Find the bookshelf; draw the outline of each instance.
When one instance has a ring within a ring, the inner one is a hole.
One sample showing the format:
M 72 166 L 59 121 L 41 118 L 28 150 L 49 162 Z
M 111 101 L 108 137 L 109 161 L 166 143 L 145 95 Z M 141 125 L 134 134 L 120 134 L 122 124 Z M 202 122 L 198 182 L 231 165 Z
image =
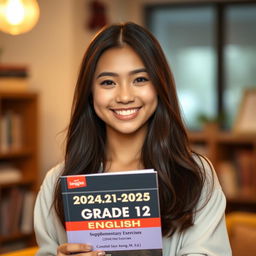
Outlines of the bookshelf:
M 38 168 L 38 146 L 37 142 L 38 128 L 38 97 L 36 93 L 23 91 L 25 92 L 0 92 L 0 216 L 0 254 L 12 250 L 23 248 L 35 244 L 32 221 L 33 213 L 33 205 L 37 188 Z
M 231 132 L 227 132 L 219 130 L 216 125 L 206 127 L 202 132 L 189 132 L 189 139 L 193 150 L 204 155 L 210 159 L 216 171 L 224 192 L 227 198 L 227 212 L 236 211 L 247 211 L 256 212 L 256 135 L 239 135 Z

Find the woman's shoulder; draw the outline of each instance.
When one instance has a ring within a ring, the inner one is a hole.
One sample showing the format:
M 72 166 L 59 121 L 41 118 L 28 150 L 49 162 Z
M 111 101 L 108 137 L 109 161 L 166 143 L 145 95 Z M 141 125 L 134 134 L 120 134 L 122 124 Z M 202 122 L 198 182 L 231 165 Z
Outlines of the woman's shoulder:
M 58 164 L 49 170 L 46 174 L 42 185 L 45 186 L 51 186 L 51 187 L 55 185 L 56 182 L 62 173 L 64 168 L 64 162 L 62 162 Z
M 216 189 L 221 189 L 221 185 L 220 184 L 214 167 L 211 162 L 207 157 L 200 155 L 194 154 L 193 157 L 198 166 L 199 166 L 204 177 L 206 187 L 211 187 L 215 190 Z
M 203 185 L 201 192 L 200 198 L 198 202 L 197 209 L 205 210 L 218 201 L 219 203 L 224 205 L 226 202 L 225 196 L 223 192 L 216 173 L 214 168 L 211 162 L 207 157 L 199 155 L 195 155 L 194 158 L 196 162 L 200 168 L 201 169 L 204 180 Z

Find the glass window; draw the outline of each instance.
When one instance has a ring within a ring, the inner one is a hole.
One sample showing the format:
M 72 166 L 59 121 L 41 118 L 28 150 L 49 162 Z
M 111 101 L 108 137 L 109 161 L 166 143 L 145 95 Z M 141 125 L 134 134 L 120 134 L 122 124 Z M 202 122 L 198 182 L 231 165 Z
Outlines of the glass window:
M 224 50 L 225 66 L 225 79 L 224 102 L 225 108 L 227 115 L 227 126 L 231 127 L 233 123 L 243 94 L 243 90 L 246 88 L 256 87 L 256 5 L 249 5 L 243 6 L 239 5 L 237 6 L 229 6 L 226 10 L 226 42 Z
M 161 44 L 166 55 L 171 68 L 173 72 L 176 83 L 179 98 L 185 122 L 188 128 L 193 129 L 200 129 L 201 124 L 198 121 L 199 115 L 203 114 L 209 117 L 216 116 L 217 109 L 216 80 L 216 59 L 214 34 L 215 12 L 211 6 L 204 7 L 184 7 L 156 8 L 151 12 L 150 19 L 151 21 L 150 28 Z

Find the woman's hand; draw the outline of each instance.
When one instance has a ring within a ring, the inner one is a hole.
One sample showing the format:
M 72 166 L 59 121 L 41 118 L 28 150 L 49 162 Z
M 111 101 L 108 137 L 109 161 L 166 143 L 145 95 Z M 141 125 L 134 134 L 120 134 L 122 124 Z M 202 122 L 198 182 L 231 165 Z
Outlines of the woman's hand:
M 57 248 L 57 256 L 64 256 L 73 254 L 79 256 L 104 256 L 106 252 L 102 251 L 92 251 L 92 246 L 85 244 L 66 243 L 61 245 Z

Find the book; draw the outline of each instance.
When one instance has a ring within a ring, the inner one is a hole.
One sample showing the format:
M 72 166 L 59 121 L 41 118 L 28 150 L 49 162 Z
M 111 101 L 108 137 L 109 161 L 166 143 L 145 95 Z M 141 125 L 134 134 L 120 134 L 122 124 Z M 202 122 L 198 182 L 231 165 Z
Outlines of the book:
M 18 234 L 20 231 L 20 226 L 21 214 L 23 206 L 24 200 L 24 191 L 22 188 L 18 187 L 12 187 L 10 192 L 9 207 L 9 234 L 12 235 Z
M 235 197 L 238 195 L 239 189 L 237 175 L 237 169 L 236 171 L 234 164 L 230 161 L 226 160 L 222 160 L 218 165 L 218 169 L 219 179 L 223 190 L 226 196 L 230 199 Z
M 9 226 L 9 220 L 8 222 L 9 216 L 9 196 L 4 196 L 2 195 L 0 207 L 0 236 L 8 236 L 9 229 L 8 224 Z
M 11 119 L 11 143 L 11 150 L 18 150 L 22 149 L 23 143 L 23 122 L 21 114 L 14 112 L 12 112 Z
M 20 229 L 21 233 L 26 234 L 31 234 L 33 231 L 33 212 L 35 200 L 35 193 L 32 191 L 29 190 L 25 192 L 24 197 L 24 201 L 21 216 L 21 220 Z
M 84 243 L 92 245 L 94 250 L 104 250 L 108 256 L 143 256 L 162 256 L 162 238 L 158 188 L 157 172 L 150 170 L 140 170 L 136 171 L 132 171 L 108 173 L 101 173 L 84 175 L 64 176 L 60 176 L 65 216 L 65 223 L 68 240 L 69 243 Z
M 15 112 L 11 110 L 9 110 L 4 113 L 0 119 L 0 150 L 2 153 L 6 153 L 12 151 L 19 150 L 22 148 L 23 144 L 23 122 L 21 114 Z
M 9 124 L 9 119 L 7 114 L 3 114 L 1 118 L 0 116 L 0 151 L 3 153 L 7 152 L 9 149 L 9 140 L 8 142 L 9 134 L 10 132 L 8 128 Z
M 242 148 L 237 149 L 231 154 L 230 159 L 220 161 L 217 167 L 219 179 L 225 194 L 229 199 L 238 198 L 249 199 L 254 199 L 256 192 L 256 173 L 253 167 L 254 166 L 255 158 L 253 150 L 249 148 L 245 148 L 241 147 Z
M 254 153 L 252 150 L 248 149 L 240 149 L 236 151 L 236 162 L 240 175 L 240 183 L 241 195 L 245 196 L 249 196 L 249 197 L 255 193 L 254 184 L 254 170 L 253 166 L 255 161 L 254 157 Z

